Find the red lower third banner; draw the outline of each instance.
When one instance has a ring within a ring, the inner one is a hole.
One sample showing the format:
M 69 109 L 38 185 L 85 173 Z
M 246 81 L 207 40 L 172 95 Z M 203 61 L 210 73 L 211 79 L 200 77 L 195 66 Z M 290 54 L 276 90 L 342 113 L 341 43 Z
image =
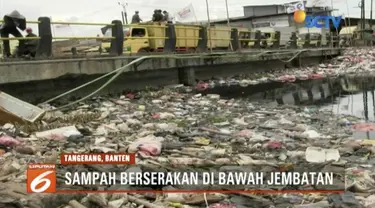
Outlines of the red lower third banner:
M 205 193 L 237 193 L 241 192 L 263 194 L 296 193 L 342 193 L 345 189 L 345 179 L 335 176 L 339 175 L 344 176 L 344 168 L 341 170 L 335 169 L 335 172 L 321 171 L 314 171 L 308 170 L 297 172 L 276 169 L 272 171 L 263 172 L 237 165 L 232 171 L 221 171 L 221 165 L 216 169 L 212 166 L 209 171 L 195 167 L 175 167 L 171 171 L 160 166 L 160 170 L 154 167 L 151 169 L 144 164 L 140 165 L 135 164 L 135 155 L 131 154 L 61 154 L 61 164 L 29 164 L 27 171 L 27 191 L 30 193 L 76 193 L 83 192 L 87 193 L 92 192 L 117 192 L 140 193 L 144 192 Z M 152 165 L 157 166 L 157 162 L 153 162 Z M 78 164 L 81 168 L 76 168 Z M 175 189 L 167 188 L 171 186 Z

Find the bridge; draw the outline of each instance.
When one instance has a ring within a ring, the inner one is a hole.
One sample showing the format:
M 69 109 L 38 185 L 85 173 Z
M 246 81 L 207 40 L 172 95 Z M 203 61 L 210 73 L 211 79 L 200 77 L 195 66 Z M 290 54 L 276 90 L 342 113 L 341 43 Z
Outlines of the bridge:
M 299 41 L 295 33 L 292 33 L 287 47 L 280 45 L 280 32 L 275 32 L 271 38 L 263 39 L 260 31 L 245 31 L 240 28 L 221 29 L 203 26 L 198 26 L 198 36 L 186 37 L 188 36 L 179 37 L 176 33 L 176 28 L 188 29 L 188 26 L 169 24 L 152 26 L 164 31 L 164 37 L 138 37 L 128 36 L 127 39 L 156 39 L 163 42 L 163 47 L 161 51 L 141 53 L 134 53 L 124 52 L 124 27 L 134 27 L 138 25 L 123 25 L 121 21 L 115 20 L 109 23 L 51 22 L 48 17 L 41 17 L 36 21 L 29 21 L 28 24 L 38 24 L 39 37 L 33 38 L 2 38 L 0 40 L 39 39 L 35 60 L 5 59 L 0 63 L 0 87 L 3 91 L 18 97 L 25 98 L 26 94 L 28 100 L 30 92 L 44 91 L 46 97 L 52 96 L 82 84 L 86 81 L 102 76 L 108 76 L 115 73 L 120 67 L 122 74 L 117 81 L 116 89 L 122 89 L 128 84 L 132 88 L 137 88 L 137 84 L 144 86 L 158 80 L 165 84 L 174 84 L 178 83 L 190 85 L 194 84 L 196 80 L 209 79 L 216 76 L 229 76 L 238 74 L 258 72 L 273 69 L 280 69 L 318 63 L 326 59 L 339 55 L 342 49 L 338 47 L 338 40 L 332 35 L 324 41 L 319 40 L 312 44 L 308 34 L 304 40 Z M 109 55 L 83 56 L 72 50 L 72 55 L 63 57 L 55 56 L 52 51 L 53 40 L 67 40 L 65 39 L 102 40 L 110 40 Z M 110 28 L 112 32 L 112 37 L 52 37 L 51 24 L 82 25 L 102 26 L 104 28 Z M 193 52 L 188 50 L 183 53 L 176 50 L 176 42 L 183 40 L 197 40 L 197 46 Z M 216 48 L 211 45 L 211 41 L 228 41 L 228 46 L 226 50 Z M 211 34 L 221 30 L 228 32 L 228 37 L 211 37 Z M 109 92 L 113 92 L 113 88 L 109 88 Z M 20 86 L 24 86 L 21 90 Z

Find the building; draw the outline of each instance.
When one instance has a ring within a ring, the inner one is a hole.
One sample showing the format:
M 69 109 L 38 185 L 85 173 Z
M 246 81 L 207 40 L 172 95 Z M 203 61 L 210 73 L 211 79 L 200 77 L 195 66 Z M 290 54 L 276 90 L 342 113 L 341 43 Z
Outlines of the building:
M 259 30 L 266 34 L 275 31 L 280 31 L 280 44 L 282 45 L 290 40 L 291 32 L 307 33 L 305 32 L 311 33 L 311 30 L 319 31 L 319 28 L 310 29 L 306 29 L 305 23 L 299 23 L 294 22 L 293 13 L 287 13 L 287 5 L 277 4 L 270 5 L 259 5 L 243 6 L 244 16 L 229 18 L 230 26 L 233 27 L 242 27 L 254 30 Z M 346 17 L 341 20 L 340 26 L 336 29 L 330 20 L 330 26 L 329 30 L 324 28 L 318 32 L 324 34 L 328 32 L 335 33 L 333 34 L 340 32 L 341 28 L 347 26 L 356 26 L 360 24 L 360 18 L 352 18 Z M 305 6 L 305 11 L 307 15 L 316 16 L 331 16 L 333 9 L 332 7 L 309 7 Z M 210 23 L 217 25 L 228 25 L 228 19 L 222 19 L 220 20 L 214 20 Z M 199 22 L 198 24 L 206 24 L 207 21 L 203 22 Z M 296 2 L 290 2 L 289 4 L 298 3 Z M 251 36 L 255 35 L 251 32 Z M 373 24 L 375 26 L 375 20 Z
M 275 27 L 293 27 L 298 26 L 293 19 L 293 14 L 287 13 L 287 6 L 279 4 L 275 4 L 271 5 L 257 5 L 245 6 L 243 7 L 244 11 L 244 16 L 234 18 L 230 18 L 231 25 L 236 26 L 240 26 L 250 28 Z M 333 9 L 329 7 L 305 7 L 306 14 L 309 15 L 319 16 L 320 15 L 331 15 Z M 219 24 L 226 24 L 228 20 L 219 20 L 212 23 Z M 295 2 L 289 2 L 292 3 L 297 3 Z

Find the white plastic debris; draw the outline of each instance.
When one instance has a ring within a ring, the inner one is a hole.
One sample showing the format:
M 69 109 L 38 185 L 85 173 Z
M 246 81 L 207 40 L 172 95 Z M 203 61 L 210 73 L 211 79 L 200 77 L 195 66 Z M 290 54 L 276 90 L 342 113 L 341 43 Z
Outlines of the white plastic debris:
M 321 135 L 317 132 L 314 130 L 307 130 L 303 132 L 302 135 L 302 136 L 307 138 L 310 139 L 317 139 L 321 138 Z
M 81 135 L 81 134 L 77 129 L 75 126 L 66 126 L 68 127 L 63 127 L 55 129 L 45 131 L 41 132 L 37 132 L 35 133 L 36 137 L 40 138 L 55 139 L 60 139 L 67 138 L 70 136 Z
M 308 147 L 306 150 L 305 155 L 306 161 L 313 163 L 321 163 L 329 161 L 337 161 L 340 159 L 340 155 L 338 150 L 336 149 L 325 149 L 318 147 Z

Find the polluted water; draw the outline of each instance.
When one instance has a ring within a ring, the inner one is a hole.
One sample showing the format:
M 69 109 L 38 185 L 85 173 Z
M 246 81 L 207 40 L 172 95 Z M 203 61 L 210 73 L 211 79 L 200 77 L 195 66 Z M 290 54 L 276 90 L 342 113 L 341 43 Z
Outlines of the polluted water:
M 59 207 L 72 208 L 98 207 L 103 208 L 131 208 L 135 207 L 164 208 L 170 207 L 187 208 L 207 207 L 212 208 L 250 208 L 297 207 L 302 208 L 347 207 L 370 208 L 375 207 L 375 188 L 374 167 L 375 141 L 367 137 L 358 138 L 352 135 L 355 131 L 372 131 L 372 113 L 371 92 L 367 96 L 368 114 L 345 113 L 343 110 L 357 112 L 350 106 L 362 107 L 361 102 L 355 100 L 364 91 L 370 91 L 374 71 L 375 49 L 347 49 L 344 54 L 320 65 L 295 69 L 275 70 L 271 73 L 260 73 L 198 82 L 195 87 L 170 86 L 157 90 L 148 90 L 109 97 L 104 96 L 87 99 L 68 110 L 61 110 L 52 104 L 39 105 L 48 111 L 42 119 L 30 124 L 4 123 L 0 128 L 0 207 L 45 208 Z M 212 187 L 216 190 L 233 191 L 217 193 L 188 192 L 170 193 L 165 190 L 190 190 L 184 185 L 147 186 L 113 185 L 84 187 L 85 189 L 105 191 L 100 193 L 88 193 L 78 192 L 84 188 L 78 185 L 64 187 L 64 177 L 57 172 L 56 186 L 78 191 L 74 193 L 31 194 L 26 192 L 26 170 L 28 164 L 60 164 L 61 153 L 135 153 L 136 163 L 132 165 L 58 165 L 60 171 L 95 172 L 113 171 L 118 172 L 176 171 L 245 172 L 329 172 L 334 173 L 331 190 L 344 190 L 339 193 L 325 193 L 313 191 L 328 189 L 318 184 L 260 185 L 251 189 L 265 191 L 261 193 L 237 193 L 238 187 Z M 145 192 L 116 193 L 112 191 L 123 190 L 144 190 Z M 161 193 L 154 190 L 166 191 Z

